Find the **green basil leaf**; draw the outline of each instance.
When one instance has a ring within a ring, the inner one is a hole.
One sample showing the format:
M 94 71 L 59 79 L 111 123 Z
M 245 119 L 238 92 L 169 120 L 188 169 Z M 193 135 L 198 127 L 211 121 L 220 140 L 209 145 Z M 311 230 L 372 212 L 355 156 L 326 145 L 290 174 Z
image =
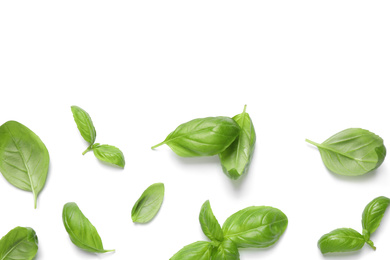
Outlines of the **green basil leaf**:
M 176 253 L 170 260 L 210 260 L 211 254 L 213 247 L 211 243 L 209 242 L 200 241 L 193 243 L 186 246 Z
M 158 212 L 162 204 L 164 196 L 164 192 L 165 188 L 163 183 L 155 183 L 150 186 L 145 190 L 141 196 L 136 202 L 132 210 L 132 218 L 133 222 L 142 223 L 146 223 L 153 219 Z
M 71 106 L 71 110 L 73 114 L 74 119 L 80 132 L 80 133 L 84 139 L 86 141 L 91 145 L 95 142 L 96 136 L 96 131 L 91 118 L 87 112 L 81 108 L 77 106 Z
M 20 189 L 32 192 L 34 197 L 34 205 L 36 209 L 38 195 L 43 188 L 45 184 L 48 172 L 50 159 L 48 151 L 46 147 L 39 137 L 27 127 L 15 121 L 9 121 L 0 126 L 0 171 L 9 183 Z
M 37 253 L 38 249 L 38 239 L 35 232 L 32 228 L 26 227 L 16 227 L 7 233 L 0 241 L 0 260 L 16 260 L 18 259 L 29 260 L 35 259 L 34 258 Z
M 230 239 L 236 244 L 238 248 L 263 248 L 268 247 L 275 243 L 284 232 L 287 227 L 288 220 L 285 214 L 278 209 L 272 207 L 262 206 L 252 206 L 239 211 L 228 218 L 223 225 L 222 229 L 224 234 L 225 239 Z
M 228 240 L 224 240 L 212 254 L 211 260 L 239 260 L 240 258 L 237 246 L 231 240 L 227 239 Z
M 320 238 L 318 242 L 318 246 L 322 253 L 323 254 L 337 252 L 348 252 L 355 251 L 360 249 L 364 246 L 365 242 L 364 237 L 358 232 L 352 229 L 348 228 L 341 228 L 332 231 L 324 235 Z
M 99 160 L 112 164 L 116 165 L 122 168 L 124 168 L 125 164 L 125 161 L 124 156 L 120 149 L 114 146 L 106 145 L 94 144 L 91 149 L 93 150 L 94 154 Z
M 71 240 L 76 246 L 86 251 L 94 253 L 100 253 L 111 252 L 115 250 L 105 250 L 103 247 L 102 241 L 95 227 L 91 223 L 84 215 L 79 208 L 75 202 L 71 202 L 64 205 L 62 217 L 65 228 L 68 233 Z
M 215 241 L 223 241 L 224 238 L 222 230 L 220 225 L 214 215 L 211 208 L 210 204 L 211 203 L 207 200 L 202 206 L 199 216 L 199 220 L 201 225 L 201 227 L 204 233 L 210 240 Z
M 362 224 L 364 230 L 366 230 L 362 233 L 367 233 L 368 235 L 369 236 L 365 239 L 367 240 L 372 233 L 374 233 L 379 226 L 386 210 L 388 207 L 390 203 L 390 199 L 386 197 L 382 196 L 376 198 L 369 203 L 365 208 L 362 215 Z
M 351 176 L 363 175 L 379 167 L 383 162 L 386 155 L 386 149 L 381 138 L 370 131 L 358 128 L 351 128 L 342 131 L 332 136 L 321 144 L 316 143 L 306 139 L 306 141 L 318 147 L 323 161 L 326 167 L 331 171 L 337 174 Z
M 235 116 L 233 118 L 237 123 L 240 127 L 240 132 L 238 136 L 232 144 L 225 150 L 219 154 L 219 156 L 223 170 L 226 175 L 232 179 L 237 179 L 247 172 L 254 152 L 255 146 L 256 136 L 254 127 L 250 117 L 248 113 L 246 113 L 246 104 L 242 113 Z
M 225 150 L 236 138 L 239 134 L 240 128 L 233 119 L 226 117 L 208 117 L 206 118 L 199 118 L 180 125 L 174 131 L 170 133 L 164 141 L 152 147 L 153 149 L 161 145 L 166 144 L 178 155 L 184 157 L 206 156 L 210 156 L 218 154 Z

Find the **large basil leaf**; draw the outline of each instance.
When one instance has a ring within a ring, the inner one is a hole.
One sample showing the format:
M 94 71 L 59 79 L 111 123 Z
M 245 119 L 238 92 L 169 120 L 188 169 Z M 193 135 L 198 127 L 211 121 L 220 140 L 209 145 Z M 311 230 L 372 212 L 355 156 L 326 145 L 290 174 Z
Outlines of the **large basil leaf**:
M 32 228 L 26 227 L 16 227 L 7 233 L 0 241 L 0 260 L 33 260 L 38 250 L 38 239 L 35 232 Z
M 236 245 L 231 240 L 227 239 L 228 240 L 224 240 L 212 254 L 211 260 L 239 260 L 240 258 L 238 249 Z
M 115 250 L 105 250 L 103 247 L 102 241 L 95 227 L 91 223 L 84 215 L 79 208 L 76 203 L 71 202 L 64 205 L 62 217 L 65 228 L 68 233 L 71 240 L 76 246 L 80 248 L 89 252 L 96 253 L 102 253 L 114 251 Z
M 362 219 L 363 233 L 369 234 L 366 240 L 369 239 L 369 235 L 370 235 L 375 232 L 375 231 L 379 226 L 386 210 L 388 207 L 390 203 L 390 199 L 386 197 L 382 196 L 376 198 L 369 203 L 365 208 L 362 215 Z
M 170 133 L 164 141 L 152 147 L 153 149 L 161 145 L 166 144 L 178 155 L 184 157 L 206 156 L 210 156 L 218 154 L 225 150 L 236 138 L 239 134 L 240 128 L 233 119 L 226 117 L 208 117 L 206 118 L 199 118 L 180 125 L 174 131 Z
M 71 110 L 73 114 L 74 119 L 80 132 L 80 133 L 84 139 L 86 141 L 91 145 L 95 142 L 96 136 L 96 131 L 91 118 L 87 112 L 81 108 L 77 106 L 71 106 Z
M 211 254 L 213 247 L 211 243 L 209 242 L 200 241 L 193 243 L 186 246 L 176 253 L 170 260 L 210 260 Z
M 159 210 L 162 204 L 164 196 L 164 183 L 155 183 L 150 186 L 145 190 L 141 196 L 136 202 L 132 210 L 132 218 L 133 222 L 144 223 L 148 222 L 155 217 Z
M 27 127 L 15 121 L 9 121 L 0 126 L 0 171 L 7 180 L 9 182 L 16 187 L 23 190 L 32 192 L 34 197 L 34 203 L 35 209 L 37 204 L 37 196 L 43 188 L 45 184 L 48 172 L 50 159 L 48 151 L 46 147 L 39 137 Z
M 383 162 L 386 155 L 386 149 L 381 138 L 370 131 L 358 128 L 351 128 L 340 132 L 332 136 L 321 144 L 316 143 L 306 139 L 306 141 L 318 147 L 323 161 L 326 167 L 331 171 L 337 174 L 351 176 L 361 175 L 371 171 L 379 167 Z
M 224 234 L 225 239 L 230 239 L 236 244 L 238 248 L 248 248 L 252 247 L 259 248 L 263 248 L 268 247 L 275 243 L 284 232 L 287 227 L 288 220 L 285 214 L 278 209 L 272 207 L 262 206 L 252 206 L 239 211 L 228 218 L 223 225 L 222 229 Z
M 201 227 L 204 233 L 210 240 L 215 241 L 223 241 L 224 238 L 222 230 L 220 225 L 214 215 L 211 208 L 210 204 L 211 203 L 207 200 L 202 206 L 199 216 L 199 220 L 201 225 Z
M 320 238 L 318 242 L 318 246 L 323 254 L 335 252 L 346 252 L 355 251 L 360 249 L 365 245 L 365 240 L 363 236 L 358 232 L 352 229 L 348 228 L 341 228 L 332 231 L 324 235 Z
M 124 156 L 120 149 L 114 146 L 109 145 L 105 145 L 95 144 L 92 147 L 94 154 L 99 160 L 116 165 L 122 168 L 124 168 L 125 164 L 125 161 Z
M 219 154 L 219 157 L 221 162 L 222 168 L 225 174 L 232 179 L 237 179 L 247 172 L 254 152 L 255 147 L 256 135 L 254 127 L 250 117 L 248 113 L 246 113 L 246 104 L 242 113 L 235 116 L 233 118 L 241 128 L 239 135 L 236 139 L 226 150 Z

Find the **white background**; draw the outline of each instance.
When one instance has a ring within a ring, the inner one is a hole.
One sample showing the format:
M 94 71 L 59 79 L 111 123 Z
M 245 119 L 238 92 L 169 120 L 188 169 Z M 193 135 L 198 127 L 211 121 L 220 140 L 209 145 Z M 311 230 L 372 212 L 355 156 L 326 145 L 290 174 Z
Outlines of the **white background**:
M 34 131 L 47 146 L 51 157 L 49 175 L 44 189 L 38 198 L 38 208 L 34 211 L 32 194 L 18 190 L 0 176 L 0 237 L 16 226 L 29 226 L 34 228 L 39 238 L 39 260 L 70 259 L 168 259 L 184 245 L 205 239 L 197 219 L 201 205 L 208 199 L 220 223 L 236 211 L 252 205 L 269 205 L 280 209 L 289 217 L 289 227 L 276 245 L 267 249 L 240 250 L 241 259 L 385 259 L 390 257 L 390 213 L 386 214 L 379 229 L 371 238 L 377 247 L 376 253 L 366 245 L 359 253 L 323 257 L 317 247 L 318 238 L 336 228 L 349 227 L 361 231 L 361 214 L 367 203 L 377 196 L 390 196 L 390 172 L 388 159 L 378 170 L 361 177 L 347 178 L 330 173 L 322 163 L 318 150 L 305 142 L 305 137 L 320 143 L 337 132 L 350 127 L 361 127 L 380 135 L 390 148 L 389 74 L 390 64 L 390 1 L 331 0 L 327 1 L 209 1 L 147 1 L 51 1 L 0 1 L 0 124 L 10 120 L 20 121 Z M 217 157 L 180 159 L 165 145 L 153 152 L 149 147 L 161 141 L 180 124 L 195 118 L 211 116 L 233 116 L 241 112 L 245 104 L 257 131 L 256 149 L 249 173 L 236 183 L 223 174 Z M 72 244 L 63 226 L 61 216 L 63 204 L 75 201 L 101 234 L 105 249 L 117 249 L 114 254 L 97 255 L 85 253 Z M 87 145 L 78 132 L 70 110 L 70 105 L 79 105 L 91 115 L 97 131 L 97 142 L 115 145 L 123 151 L 127 162 L 124 170 L 103 165 L 91 153 L 81 156 Z M 133 204 L 149 185 L 156 182 L 165 182 L 166 194 L 161 210 L 153 221 L 145 225 L 132 224 L 131 211 Z

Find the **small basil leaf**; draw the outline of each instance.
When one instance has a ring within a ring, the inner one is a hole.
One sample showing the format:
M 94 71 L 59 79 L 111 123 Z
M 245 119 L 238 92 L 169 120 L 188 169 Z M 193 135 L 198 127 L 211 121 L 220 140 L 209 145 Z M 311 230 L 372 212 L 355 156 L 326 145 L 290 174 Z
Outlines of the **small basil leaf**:
M 214 215 L 211 208 L 210 204 L 211 203 L 207 200 L 202 206 L 199 216 L 199 220 L 201 225 L 201 227 L 204 233 L 210 240 L 215 241 L 223 241 L 224 237 L 223 238 L 223 233 L 220 225 Z
M 125 164 L 125 161 L 124 156 L 120 149 L 114 146 L 106 145 L 94 144 L 92 147 L 94 154 L 99 160 L 112 164 L 116 165 L 122 168 L 124 168 Z
M 342 131 L 332 136 L 321 144 L 316 143 L 306 139 L 306 141 L 318 147 L 323 161 L 326 167 L 331 171 L 337 174 L 351 176 L 363 175 L 379 167 L 383 162 L 386 155 L 386 149 L 383 143 L 383 139 L 371 132 L 370 131 L 358 128 L 351 128 Z
M 26 227 L 16 227 L 7 233 L 0 241 L 0 260 L 16 260 L 18 259 L 29 260 L 35 259 L 34 258 L 37 253 L 38 249 L 38 239 L 35 232 L 32 228 Z
M 48 172 L 50 159 L 48 151 L 46 147 L 39 137 L 27 127 L 15 121 L 9 121 L 0 126 L 0 171 L 9 183 L 20 189 L 32 192 L 34 197 L 34 204 L 36 209 L 38 195 L 43 188 L 45 184 Z
M 172 257 L 171 256 L 170 260 L 210 260 L 211 254 L 213 247 L 211 243 L 209 242 L 200 241 L 193 243 L 186 246 L 179 251 Z
M 71 106 L 71 110 L 73 114 L 74 119 L 80 132 L 80 133 L 84 139 L 86 141 L 91 145 L 95 142 L 96 136 L 96 131 L 91 118 L 87 112 L 81 108 L 77 106 Z
M 236 139 L 226 150 L 219 154 L 219 156 L 223 170 L 226 175 L 232 179 L 237 179 L 247 172 L 254 152 L 255 147 L 256 135 L 254 127 L 250 117 L 248 113 L 246 113 L 246 104 L 242 113 L 235 116 L 233 118 L 237 123 L 240 127 L 240 133 Z
M 371 234 L 375 232 L 375 231 L 379 226 L 386 210 L 388 207 L 390 203 L 390 199 L 386 197 L 382 196 L 376 198 L 369 203 L 365 208 L 362 215 L 362 224 L 363 228 L 368 234 L 368 239 Z
M 322 253 L 323 254 L 337 252 L 348 252 L 355 251 L 360 249 L 364 246 L 365 242 L 364 237 L 358 232 L 352 229 L 348 228 L 341 228 L 332 231 L 324 235 L 320 238 L 318 242 L 318 246 Z
M 224 223 L 222 228 L 225 239 L 230 239 L 236 244 L 238 248 L 262 248 L 269 247 L 277 241 L 287 228 L 288 220 L 285 214 L 278 209 L 272 207 L 262 206 L 252 206 L 239 211 L 229 217 Z
M 236 245 L 231 240 L 227 239 L 228 240 L 224 240 L 212 254 L 211 260 L 239 260 L 240 258 L 238 249 Z
M 225 150 L 236 138 L 239 134 L 240 128 L 233 119 L 226 117 L 209 117 L 205 118 L 199 118 L 180 125 L 174 131 L 170 133 L 164 141 L 159 144 L 152 147 L 153 149 L 161 145 L 166 144 L 178 155 L 184 157 L 206 156 L 210 156 L 218 154 Z
M 132 210 L 132 218 L 133 222 L 142 223 L 146 223 L 153 219 L 158 212 L 162 204 L 164 196 L 164 183 L 155 183 L 150 186 L 145 190 L 141 196 L 136 202 Z
M 86 251 L 94 253 L 102 253 L 114 251 L 115 250 L 105 250 L 103 247 L 102 241 L 95 227 L 91 223 L 84 215 L 79 208 L 75 202 L 71 202 L 64 205 L 62 217 L 65 228 L 68 233 L 71 240 L 76 246 Z

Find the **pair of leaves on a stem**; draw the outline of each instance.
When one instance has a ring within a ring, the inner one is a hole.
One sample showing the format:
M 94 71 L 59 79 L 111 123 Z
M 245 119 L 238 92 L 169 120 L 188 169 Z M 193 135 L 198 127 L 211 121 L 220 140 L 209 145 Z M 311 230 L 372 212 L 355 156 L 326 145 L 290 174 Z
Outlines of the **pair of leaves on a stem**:
M 186 246 L 175 254 L 170 260 L 236 260 L 240 259 L 239 255 L 238 248 L 265 248 L 270 246 L 277 242 L 286 229 L 288 224 L 288 220 L 285 214 L 278 209 L 272 207 L 262 206 L 252 206 L 239 211 L 229 217 L 221 227 L 214 215 L 211 209 L 209 201 L 206 201 L 203 205 L 200 212 L 199 219 L 203 232 L 212 242 L 199 241 Z
M 355 176 L 362 175 L 378 168 L 384 161 L 386 154 L 386 149 L 383 143 L 383 139 L 370 131 L 358 128 L 349 128 L 338 133 L 332 136 L 321 144 L 306 139 L 306 141 L 318 147 L 323 161 L 326 167 L 331 171 L 337 174 L 349 176 Z
M 14 186 L 23 190 L 32 192 L 34 197 L 34 207 L 37 208 L 37 197 L 45 185 L 49 167 L 49 162 L 50 160 L 47 148 L 38 136 L 28 128 L 22 124 L 15 121 L 9 121 L 0 126 L 0 170 L 6 180 Z
M 4 236 L 0 239 L 0 260 L 16 260 L 14 259 L 32 260 L 36 256 L 38 249 L 38 239 L 35 232 L 32 228 L 26 227 L 16 227 L 10 231 Z
M 125 161 L 124 156 L 120 149 L 114 146 L 108 145 L 102 145 L 98 143 L 95 144 L 96 136 L 96 131 L 91 118 L 87 112 L 81 108 L 77 106 L 72 106 L 71 108 L 73 115 L 74 119 L 81 134 L 85 141 L 86 141 L 90 144 L 88 148 L 83 152 L 83 155 L 89 151 L 93 151 L 95 156 L 100 160 L 111 164 L 116 165 L 122 168 L 125 166 Z
M 318 246 L 323 254 L 329 253 L 340 252 L 348 252 L 355 251 L 361 249 L 366 242 L 370 246 L 375 250 L 376 249 L 373 243 L 370 239 L 371 234 L 374 233 L 379 226 L 382 219 L 386 210 L 390 203 L 390 199 L 386 197 L 382 196 L 376 198 L 369 203 L 365 208 L 362 215 L 362 226 L 363 230 L 362 234 L 353 229 L 349 228 L 340 228 L 332 231 L 324 235 L 320 238 L 318 242 Z
M 223 170 L 227 176 L 233 179 L 237 179 L 247 172 L 253 155 L 256 140 L 256 136 L 253 124 L 245 106 L 243 112 L 231 118 L 227 117 L 208 117 L 195 119 L 180 125 L 172 132 L 168 135 L 164 141 L 152 147 L 153 149 L 161 145 L 166 144 L 178 155 L 182 157 L 211 156 L 218 154 L 220 159 Z

